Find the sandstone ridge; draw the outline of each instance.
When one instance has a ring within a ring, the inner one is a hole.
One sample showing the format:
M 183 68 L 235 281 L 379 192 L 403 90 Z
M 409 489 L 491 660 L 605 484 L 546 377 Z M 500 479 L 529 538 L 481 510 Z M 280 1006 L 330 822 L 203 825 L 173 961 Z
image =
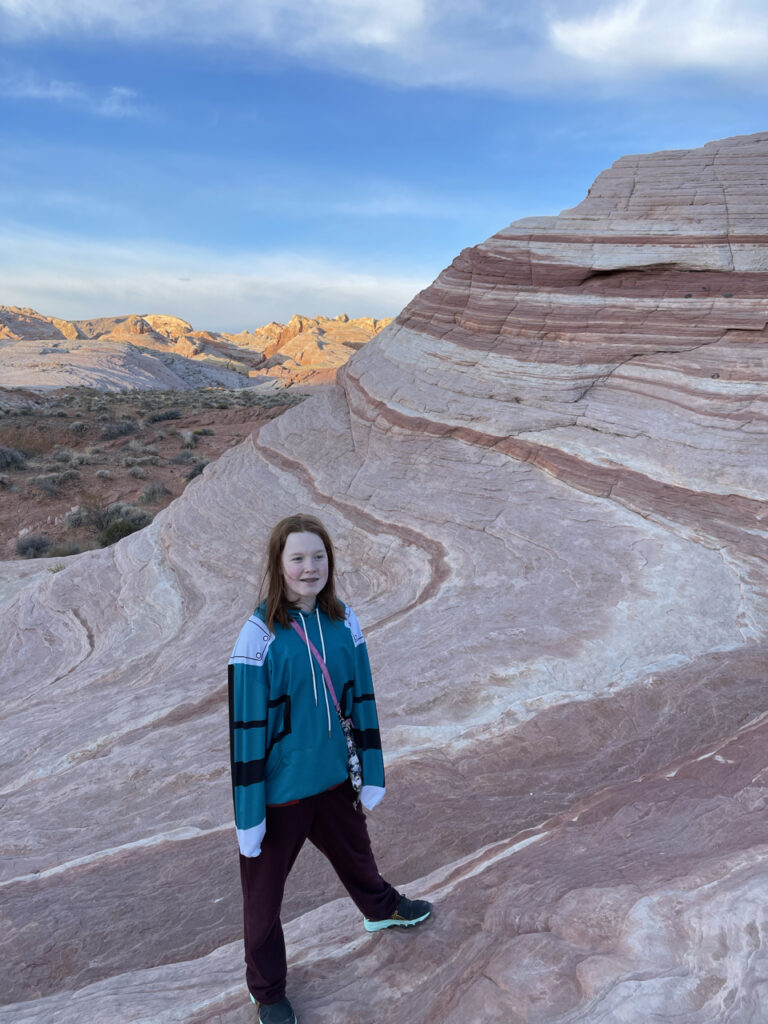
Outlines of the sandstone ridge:
M 583 204 L 556 217 L 519 221 L 463 254 L 340 371 L 338 382 L 267 424 L 212 464 L 147 528 L 105 551 L 78 555 L 54 574 L 43 564 L 4 563 L 1 578 L 4 675 L 6 845 L 3 955 L 12 981 L 0 1022 L 162 1021 L 235 1024 L 253 1019 L 242 981 L 236 860 L 231 827 L 223 667 L 240 623 L 252 610 L 261 547 L 273 521 L 297 507 L 319 511 L 337 540 L 341 588 L 364 625 L 374 665 L 388 768 L 388 797 L 369 819 L 382 871 L 409 894 L 435 898 L 435 918 L 414 933 L 369 935 L 320 858 L 303 851 L 285 901 L 292 1001 L 305 1022 L 583 1024 L 672 1020 L 689 1024 L 754 1024 L 768 1018 L 765 987 L 768 759 L 765 391 L 768 133 L 687 150 L 624 158 L 599 177 Z
M 288 324 L 273 323 L 237 334 L 194 330 L 190 323 L 177 317 L 157 314 L 131 315 L 71 321 L 46 316 L 27 308 L 0 306 L 0 365 L 3 387 L 46 389 L 81 386 L 110 390 L 133 388 L 183 389 L 208 386 L 243 387 L 270 382 L 282 385 L 328 382 L 351 355 L 391 321 L 366 317 L 351 319 L 345 314 L 335 317 L 292 317 Z

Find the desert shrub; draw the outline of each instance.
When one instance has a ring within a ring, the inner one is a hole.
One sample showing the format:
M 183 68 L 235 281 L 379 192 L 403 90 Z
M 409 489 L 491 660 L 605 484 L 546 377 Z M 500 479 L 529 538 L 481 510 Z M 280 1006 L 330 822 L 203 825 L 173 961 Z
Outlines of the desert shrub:
M 97 470 L 95 474 L 97 478 L 104 480 L 112 480 L 113 478 L 112 474 L 109 470 L 105 469 Z
M 128 471 L 129 475 L 137 479 L 146 479 L 147 474 L 145 469 L 143 467 L 134 465 Z
M 190 463 L 196 461 L 196 457 L 188 450 L 183 450 L 171 457 L 170 462 L 176 464 Z
M 109 523 L 99 532 L 98 539 L 100 546 L 106 547 L 131 534 L 141 529 L 152 521 L 152 515 L 133 506 L 117 503 L 110 507 L 112 514 Z
M 61 446 L 57 446 L 49 457 L 56 463 L 68 463 L 72 461 L 73 453 L 68 449 Z
M 142 528 L 137 525 L 124 520 L 115 520 L 99 533 L 98 537 L 98 541 L 101 547 L 109 546 L 137 531 Z
M 49 536 L 41 534 L 30 533 L 19 539 L 16 544 L 16 550 L 17 554 L 25 558 L 36 558 L 45 555 L 51 543 Z
M 100 435 L 100 440 L 112 440 L 135 432 L 137 428 L 137 424 L 129 420 L 110 420 L 105 423 Z
M 107 546 L 149 524 L 152 520 L 152 514 L 137 506 L 121 502 L 116 502 L 106 506 L 79 506 L 65 516 L 65 523 L 68 528 L 85 528 L 97 534 L 97 539 L 100 546 Z
M 26 459 L 24 454 L 16 449 L 0 446 L 0 469 L 5 469 L 16 468 L 23 469 L 26 465 Z
M 52 544 L 48 549 L 46 553 L 46 557 L 65 557 L 71 555 L 80 553 L 81 549 L 79 545 L 73 542 L 63 542 L 65 543 Z
M 125 520 L 141 528 L 149 524 L 152 520 L 152 514 L 147 511 L 129 503 L 115 502 L 109 506 L 104 510 L 107 517 L 107 521 L 110 522 L 120 519 Z
M 91 510 L 79 504 L 66 514 L 64 518 L 65 526 L 69 529 L 75 529 L 90 525 L 90 518 Z
M 69 424 L 69 430 L 76 435 L 81 435 L 85 433 L 90 429 L 90 425 L 86 422 L 82 421 L 74 421 Z
M 152 481 L 147 484 L 139 500 L 144 504 L 156 504 L 171 494 L 167 487 L 160 481 Z
M 62 472 L 56 472 L 39 475 L 33 478 L 32 482 L 34 486 L 44 494 L 51 496 L 58 494 L 61 487 L 70 482 L 80 477 L 78 470 L 70 469 Z
M 181 418 L 181 411 L 172 407 L 171 409 L 159 410 L 149 413 L 146 417 L 147 423 L 153 423 L 168 420 L 173 420 Z
M 200 460 L 193 465 L 184 477 L 185 481 L 189 482 L 197 476 L 201 474 L 208 462 L 207 460 Z
M 197 445 L 197 438 L 195 434 L 192 430 L 180 430 L 180 436 L 183 448 L 191 449 Z
M 214 430 L 207 428 L 197 428 L 194 430 L 194 434 L 200 436 L 214 436 Z
M 10 477 L 6 474 L 0 474 L 0 487 L 5 488 L 9 488 L 11 485 L 11 481 Z
M 160 464 L 161 460 L 157 455 L 149 454 L 140 457 L 135 460 L 135 464 L 139 466 L 154 465 Z
M 94 461 L 92 456 L 85 452 L 72 453 L 71 464 L 73 466 L 90 465 Z
M 149 455 L 158 455 L 158 449 L 154 446 L 149 444 L 145 444 L 136 439 L 132 439 L 124 446 L 123 450 L 129 451 L 136 454 Z

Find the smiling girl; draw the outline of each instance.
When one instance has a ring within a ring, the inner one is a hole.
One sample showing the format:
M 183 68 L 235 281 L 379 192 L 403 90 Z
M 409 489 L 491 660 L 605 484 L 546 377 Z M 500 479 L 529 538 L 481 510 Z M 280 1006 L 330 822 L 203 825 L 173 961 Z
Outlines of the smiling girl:
M 244 907 L 246 979 L 253 1002 L 258 1004 L 260 1024 L 297 1024 L 297 1018 L 285 994 L 287 967 L 280 913 L 285 881 L 303 844 L 308 838 L 328 859 L 363 916 L 366 931 L 415 925 L 428 918 L 432 908 L 427 901 L 407 899 L 380 876 L 372 851 L 361 803 L 370 811 L 385 795 L 383 764 L 376 708 L 366 644 L 355 613 L 335 596 L 333 546 L 324 525 L 312 515 L 294 515 L 280 521 L 269 538 L 263 587 L 266 597 L 242 629 L 229 663 L 229 703 L 232 777 Z M 359 799 L 349 775 L 349 754 L 342 719 L 349 719 L 357 751 Z

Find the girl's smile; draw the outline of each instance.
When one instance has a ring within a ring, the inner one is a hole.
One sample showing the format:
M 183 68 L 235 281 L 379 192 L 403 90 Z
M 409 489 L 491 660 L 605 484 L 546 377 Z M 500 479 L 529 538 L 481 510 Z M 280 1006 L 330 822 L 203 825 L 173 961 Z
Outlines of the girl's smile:
M 314 610 L 316 597 L 324 588 L 328 579 L 328 556 L 322 540 L 317 534 L 306 532 L 288 534 L 286 539 L 281 561 L 283 580 L 288 601 L 306 612 Z

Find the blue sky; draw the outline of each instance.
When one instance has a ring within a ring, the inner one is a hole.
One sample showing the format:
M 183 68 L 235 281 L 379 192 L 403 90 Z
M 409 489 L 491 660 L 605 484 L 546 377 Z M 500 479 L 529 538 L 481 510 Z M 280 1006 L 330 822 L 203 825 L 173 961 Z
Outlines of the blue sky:
M 554 214 L 579 202 L 598 173 L 623 154 L 699 146 L 712 139 L 768 130 L 768 7 L 763 0 L 546 0 L 542 2 L 481 0 L 123 0 L 0 0 L 0 304 L 31 306 L 46 314 L 72 318 L 145 312 L 177 314 L 202 329 L 241 330 L 294 314 L 394 315 L 460 251 L 522 216 Z

